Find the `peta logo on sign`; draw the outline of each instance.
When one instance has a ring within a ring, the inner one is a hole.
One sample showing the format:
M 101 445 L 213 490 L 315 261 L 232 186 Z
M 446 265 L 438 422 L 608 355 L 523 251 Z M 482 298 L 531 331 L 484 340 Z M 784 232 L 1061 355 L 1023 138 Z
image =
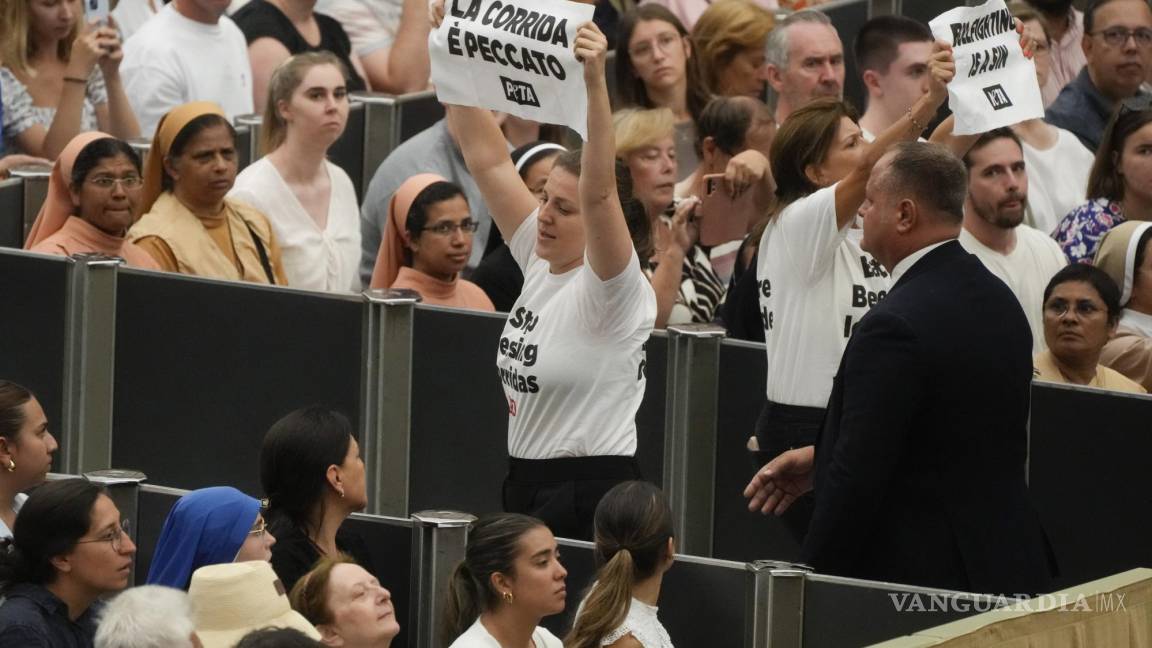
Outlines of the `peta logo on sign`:
M 1012 102 L 1000 84 L 996 84 L 988 87 L 983 88 L 983 92 L 994 110 L 999 110 L 1013 106 Z
M 532 85 L 528 83 L 501 76 L 500 77 L 506 99 L 519 105 L 523 105 L 539 107 L 540 103 Z

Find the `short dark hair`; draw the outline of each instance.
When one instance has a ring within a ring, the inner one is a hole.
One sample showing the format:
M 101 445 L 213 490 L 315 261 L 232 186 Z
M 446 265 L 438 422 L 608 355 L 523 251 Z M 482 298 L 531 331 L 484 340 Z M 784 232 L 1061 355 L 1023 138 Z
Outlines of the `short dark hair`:
M 726 154 L 735 155 L 744 149 L 748 131 L 756 115 L 757 105 L 763 103 L 750 97 L 740 96 L 717 96 L 708 102 L 696 124 L 696 135 L 694 146 L 698 158 L 703 156 L 703 142 L 706 137 L 712 137 L 717 147 Z
M 861 74 L 868 69 L 884 73 L 899 56 L 899 46 L 908 42 L 933 42 L 932 32 L 922 22 L 903 16 L 887 15 L 873 18 L 865 22 L 856 36 L 853 46 L 857 68 Z
M 236 643 L 236 648 L 311 648 L 325 645 L 310 638 L 295 628 L 287 628 L 267 627 L 251 631 Z
M 1104 6 L 1117 0 L 1090 0 L 1083 13 L 1083 28 L 1084 34 L 1090 34 L 1094 32 L 1096 16 L 1097 11 Z M 1146 6 L 1152 7 L 1148 0 L 1143 0 Z
M 921 142 L 901 142 L 892 148 L 890 165 L 879 180 L 887 190 L 897 190 L 949 218 L 949 222 L 957 224 L 963 222 L 964 206 L 967 195 L 967 172 L 963 164 L 951 151 L 941 145 Z
M 214 113 L 205 113 L 189 121 L 175 136 L 166 154 L 170 158 L 180 156 L 193 138 L 203 131 L 209 128 L 222 125 L 227 127 L 235 146 L 237 134 L 234 127 L 224 116 Z M 165 168 L 162 179 L 162 189 L 166 191 L 173 191 L 174 182 Z
M 1008 127 L 1001 127 L 985 132 L 975 141 L 962 158 L 965 168 L 970 170 L 972 166 L 971 154 L 980 149 L 999 139 L 1009 139 L 1015 142 L 1018 147 L 1023 151 L 1021 141 L 1017 135 Z
M 94 167 L 104 160 L 124 155 L 132 163 L 138 175 L 142 173 L 142 163 L 138 154 L 130 145 L 123 141 L 115 138 L 108 137 L 94 140 L 83 147 L 74 162 L 70 179 L 70 183 L 73 190 L 78 190 L 83 184 Z
M 12 538 L 0 543 L 0 596 L 16 584 L 46 585 L 53 582 L 57 575 L 51 559 L 68 553 L 75 547 L 78 540 L 88 532 L 92 524 L 91 513 L 97 498 L 106 492 L 101 485 L 78 478 L 47 482 L 33 490 L 21 509 L 14 526 Z M 10 544 L 5 552 L 4 542 Z
M 1109 324 L 1113 324 L 1118 321 L 1121 313 L 1120 296 L 1120 289 L 1112 278 L 1104 271 L 1087 263 L 1072 263 L 1058 271 L 1050 280 L 1043 294 L 1043 304 L 1047 301 L 1056 287 L 1063 284 L 1073 282 L 1082 282 L 1091 285 L 1096 291 L 1105 305 Z
M 268 501 L 267 511 L 270 524 L 282 529 L 287 524 L 309 534 L 311 515 L 316 508 L 323 505 L 323 496 L 328 483 L 326 475 L 329 465 L 343 465 L 355 434 L 350 422 L 344 414 L 326 407 L 312 406 L 291 412 L 275 423 L 265 435 L 259 455 L 261 484 Z

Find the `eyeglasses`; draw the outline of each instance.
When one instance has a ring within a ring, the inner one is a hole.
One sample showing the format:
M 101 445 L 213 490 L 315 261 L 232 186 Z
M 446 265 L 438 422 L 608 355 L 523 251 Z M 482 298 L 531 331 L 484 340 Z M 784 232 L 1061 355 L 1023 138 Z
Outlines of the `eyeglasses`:
M 258 538 L 262 538 L 266 532 L 267 528 L 267 523 L 265 519 L 261 518 L 253 525 L 253 528 L 248 533 L 248 535 L 254 535 Z
M 1132 31 L 1122 27 L 1114 27 L 1105 30 L 1094 32 L 1090 35 L 1098 35 L 1102 37 L 1106 44 L 1113 47 L 1121 47 L 1125 45 L 1130 37 L 1133 38 L 1136 45 L 1142 48 L 1152 46 L 1152 29 L 1146 28 L 1139 28 Z
M 1061 318 L 1068 314 L 1071 310 L 1080 318 L 1090 318 L 1103 310 L 1093 303 L 1088 301 L 1080 301 L 1074 304 L 1060 300 L 1057 301 L 1053 301 L 1045 305 L 1045 311 L 1050 315 L 1054 317 Z
M 465 234 L 471 234 L 477 231 L 479 223 L 470 219 L 467 219 L 459 223 L 455 223 L 450 221 L 443 221 L 431 226 L 422 228 L 422 231 L 428 231 L 438 235 L 449 235 L 458 230 Z
M 662 53 L 668 54 L 675 43 L 680 40 L 679 34 L 663 33 L 658 36 L 653 40 L 638 43 L 633 47 L 629 48 L 629 55 L 634 59 L 645 59 L 651 57 L 654 53 L 655 48 L 659 48 Z
M 96 539 L 84 540 L 77 540 L 76 544 L 107 542 L 111 544 L 113 551 L 119 553 L 123 545 L 123 538 L 127 536 L 130 532 L 130 521 L 126 519 L 121 521 L 117 528 L 111 529 Z
M 89 179 L 90 183 L 102 189 L 107 190 L 112 189 L 114 185 L 118 184 L 125 189 L 135 189 L 142 185 L 143 182 L 141 176 L 131 175 L 120 178 L 109 176 L 99 176 Z

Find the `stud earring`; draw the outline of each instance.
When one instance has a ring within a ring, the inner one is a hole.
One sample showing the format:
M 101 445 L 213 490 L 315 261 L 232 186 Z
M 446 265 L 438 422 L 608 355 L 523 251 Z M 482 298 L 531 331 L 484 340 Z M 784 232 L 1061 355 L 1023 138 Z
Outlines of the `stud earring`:
M 16 464 L 15 464 L 14 460 L 10 459 L 7 468 L 8 472 L 14 472 L 16 468 Z
M 512 604 L 513 600 L 513 595 L 510 591 L 506 591 L 502 593 L 502 597 L 505 603 Z

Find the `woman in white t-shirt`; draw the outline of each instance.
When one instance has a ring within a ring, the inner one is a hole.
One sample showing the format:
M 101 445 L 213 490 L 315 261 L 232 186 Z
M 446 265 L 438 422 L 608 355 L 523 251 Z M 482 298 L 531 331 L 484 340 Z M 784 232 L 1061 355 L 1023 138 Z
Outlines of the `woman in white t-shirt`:
M 663 575 L 673 565 L 675 548 L 671 512 L 667 497 L 655 486 L 647 482 L 634 481 L 616 485 L 600 502 L 595 515 L 596 538 L 595 557 L 599 566 L 595 580 L 582 603 L 571 631 L 565 639 L 566 648 L 672 648 L 672 641 L 657 616 L 657 606 Z
M 456 567 L 448 584 L 442 640 L 449 643 L 451 648 L 562 648 L 562 641 L 538 624 L 542 618 L 563 612 L 566 599 L 566 571 L 559 561 L 559 549 L 555 538 L 541 520 L 520 514 L 497 514 L 478 519 L 469 529 L 465 557 Z
M 267 154 L 241 171 L 229 196 L 247 203 L 268 216 L 281 249 L 284 270 L 290 286 L 315 290 L 356 291 L 361 287 L 357 270 L 360 252 L 359 209 L 354 187 L 346 172 L 326 159 L 328 151 L 344 131 L 349 111 L 343 64 L 329 52 L 312 52 L 293 56 L 280 65 L 272 75 L 261 133 L 262 149 Z
M 459 141 L 468 167 L 526 280 L 511 313 L 498 346 L 497 366 L 508 404 L 510 469 L 502 491 L 505 510 L 535 515 L 562 537 L 591 538 L 592 518 L 597 502 L 614 484 L 639 477 L 635 416 L 645 392 L 644 345 L 652 331 L 656 313 L 655 293 L 642 270 L 634 241 L 643 239 L 649 223 L 642 205 L 632 199 L 628 169 L 615 161 L 612 121 L 604 75 L 606 38 L 591 22 L 580 27 L 575 40 L 575 54 L 583 62 L 588 98 L 588 140 L 583 151 L 560 154 L 544 186 L 545 200 L 539 201 L 521 180 L 509 156 L 507 145 L 489 110 L 449 106 L 448 115 L 453 132 L 469 134 Z
M 860 246 L 862 229 L 853 226 L 865 195 L 865 186 L 875 163 L 894 143 L 916 140 L 948 95 L 944 83 L 951 78 L 954 68 L 949 48 L 938 46 L 930 62 L 933 78 L 930 88 L 903 116 L 868 145 L 862 138 L 855 112 L 847 103 L 830 99 L 815 101 L 792 113 L 779 127 L 769 155 L 779 203 L 768 219 L 759 243 L 757 277 L 767 356 L 767 402 L 757 422 L 756 435 L 760 449 L 769 459 L 789 449 L 814 444 L 840 358 L 854 326 L 890 289 L 889 273 Z M 811 507 L 793 508 L 785 518 L 802 534 Z
M 43 408 L 33 394 L 26 388 L 10 381 L 0 380 L 0 539 L 12 537 L 16 516 L 27 497 L 23 492 L 45 480 L 50 470 L 54 452 L 58 449 L 58 444 L 50 432 Z

